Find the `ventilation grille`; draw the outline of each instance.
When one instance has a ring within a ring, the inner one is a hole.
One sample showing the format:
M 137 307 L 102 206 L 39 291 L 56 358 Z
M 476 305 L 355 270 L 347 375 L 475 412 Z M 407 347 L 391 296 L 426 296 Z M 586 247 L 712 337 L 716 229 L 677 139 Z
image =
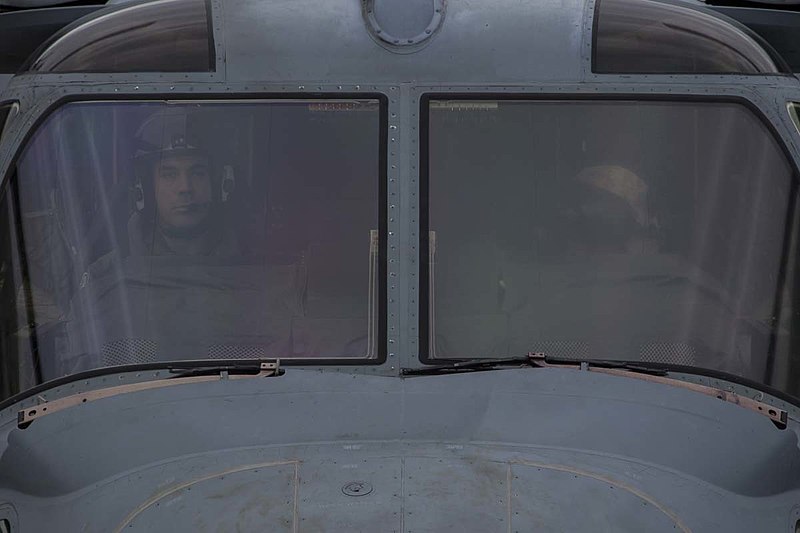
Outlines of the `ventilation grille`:
M 265 351 L 263 346 L 257 345 L 216 344 L 209 345 L 207 357 L 211 359 L 261 359 L 265 358 Z
M 531 351 L 537 353 L 544 353 L 546 356 L 559 359 L 589 359 L 589 344 L 583 341 L 555 340 L 557 341 L 544 341 L 535 343 Z
M 646 362 L 667 363 L 671 364 L 691 366 L 695 364 L 696 357 L 696 352 L 693 346 L 684 343 L 668 342 L 651 342 L 644 344 L 641 348 L 640 355 L 641 361 Z
M 105 344 L 102 348 L 102 353 L 104 361 L 108 366 L 114 366 L 155 362 L 156 358 L 157 348 L 156 342 L 146 339 L 131 338 L 127 339 L 119 339 Z

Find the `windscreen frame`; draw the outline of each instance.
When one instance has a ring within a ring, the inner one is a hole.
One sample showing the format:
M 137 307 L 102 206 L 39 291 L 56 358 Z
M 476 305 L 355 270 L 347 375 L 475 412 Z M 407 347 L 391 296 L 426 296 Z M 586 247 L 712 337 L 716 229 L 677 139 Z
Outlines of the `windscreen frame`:
M 0 102 L 0 110 L 4 110 L 5 114 L 0 114 L 0 141 L 2 141 L 4 133 L 14 117 L 18 113 L 19 107 L 19 102 L 15 100 Z
M 421 93 L 419 100 L 419 112 L 420 120 L 419 141 L 420 145 L 419 196 L 420 201 L 418 266 L 419 292 L 417 317 L 419 361 L 423 366 L 472 360 L 473 358 L 429 357 L 431 352 L 429 251 L 430 211 L 430 114 L 432 101 L 517 101 L 563 103 L 576 102 L 632 102 L 734 104 L 742 106 L 764 126 L 791 169 L 790 197 L 784 226 L 790 223 L 798 208 L 798 195 L 800 191 L 800 165 L 774 123 L 757 104 L 745 97 L 735 95 L 651 94 L 631 92 L 621 92 L 616 94 L 530 93 L 494 93 L 434 92 Z M 764 381 L 755 382 L 748 378 L 705 367 L 690 367 L 666 363 L 653 363 L 653 365 L 672 371 L 716 377 L 751 386 L 756 386 L 776 396 L 797 403 L 800 399 L 772 387 L 771 382 L 776 356 L 777 328 L 772 328 Z M 781 288 L 786 277 L 787 259 L 791 246 L 792 234 L 786 231 L 783 238 L 780 268 L 777 285 Z M 779 289 L 774 304 L 779 308 L 782 296 Z
M 53 114 L 67 104 L 97 102 L 140 103 L 219 103 L 230 102 L 234 105 L 244 103 L 294 101 L 309 102 L 323 100 L 375 100 L 378 104 L 378 162 L 377 183 L 378 269 L 378 292 L 376 357 L 322 358 L 297 358 L 281 359 L 280 366 L 305 366 L 335 368 L 370 367 L 380 367 L 387 361 L 388 347 L 388 189 L 389 99 L 386 94 L 377 92 L 307 93 L 247 93 L 235 94 L 218 92 L 200 95 L 193 93 L 167 93 L 156 92 L 142 95 L 85 94 L 70 95 L 55 99 L 33 120 L 18 143 L 14 143 L 15 148 L 0 180 L 0 202 L 5 202 L 8 194 L 13 194 L 17 166 L 30 141 Z M 0 401 L 0 409 L 36 394 L 60 385 L 98 376 L 126 372 L 168 369 L 173 367 L 188 368 L 206 367 L 216 361 L 211 359 L 195 359 L 124 365 L 95 368 L 49 380 L 19 392 Z M 224 364 L 241 365 L 252 365 L 253 359 L 228 359 Z
M 794 124 L 797 134 L 800 135 L 800 102 L 789 102 L 787 105 L 787 110 L 790 117 L 790 121 Z

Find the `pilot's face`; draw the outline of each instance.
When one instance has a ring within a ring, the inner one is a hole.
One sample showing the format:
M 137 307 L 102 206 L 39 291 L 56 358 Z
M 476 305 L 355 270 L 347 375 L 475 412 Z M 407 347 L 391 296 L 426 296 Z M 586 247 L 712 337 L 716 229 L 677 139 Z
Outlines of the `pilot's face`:
M 167 156 L 156 163 L 154 171 L 154 189 L 159 221 L 164 227 L 181 230 L 193 229 L 203 223 L 209 215 L 212 197 L 210 171 L 207 156 L 190 154 Z

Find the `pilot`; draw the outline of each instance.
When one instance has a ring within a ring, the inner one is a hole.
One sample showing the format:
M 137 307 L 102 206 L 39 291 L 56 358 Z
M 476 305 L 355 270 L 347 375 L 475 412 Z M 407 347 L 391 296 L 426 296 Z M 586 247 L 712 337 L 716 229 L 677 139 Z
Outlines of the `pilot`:
M 242 249 L 230 226 L 225 219 L 222 206 L 232 187 L 232 178 L 221 174 L 215 166 L 209 151 L 205 149 L 197 134 L 196 115 L 183 109 L 177 109 L 157 113 L 148 119 L 140 128 L 137 135 L 139 149 L 136 155 L 136 211 L 129 220 L 128 229 L 131 255 L 240 255 Z
M 573 233 L 569 252 L 576 253 L 645 255 L 659 252 L 658 237 L 659 224 L 657 218 L 652 216 L 648 208 L 648 186 L 639 176 L 624 167 L 613 165 L 602 165 L 584 168 L 577 176 L 575 182 L 575 194 L 576 206 L 571 211 L 570 216 L 573 220 Z

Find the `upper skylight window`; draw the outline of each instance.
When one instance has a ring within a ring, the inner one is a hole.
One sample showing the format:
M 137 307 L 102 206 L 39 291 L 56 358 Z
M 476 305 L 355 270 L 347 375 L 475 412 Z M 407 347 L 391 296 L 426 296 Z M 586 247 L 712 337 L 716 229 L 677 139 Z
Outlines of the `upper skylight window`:
M 593 71 L 597 73 L 639 74 L 773 74 L 785 72 L 782 60 L 757 36 L 744 26 L 716 15 L 686 6 L 651 0 L 601 0 L 596 14 Z
M 123 5 L 110 11 L 104 10 L 67 27 L 53 37 L 40 53 L 29 62 L 27 71 L 67 73 L 72 72 L 116 73 L 125 72 L 207 72 L 215 70 L 213 36 L 209 28 L 209 8 L 204 0 L 159 0 L 150 2 Z

